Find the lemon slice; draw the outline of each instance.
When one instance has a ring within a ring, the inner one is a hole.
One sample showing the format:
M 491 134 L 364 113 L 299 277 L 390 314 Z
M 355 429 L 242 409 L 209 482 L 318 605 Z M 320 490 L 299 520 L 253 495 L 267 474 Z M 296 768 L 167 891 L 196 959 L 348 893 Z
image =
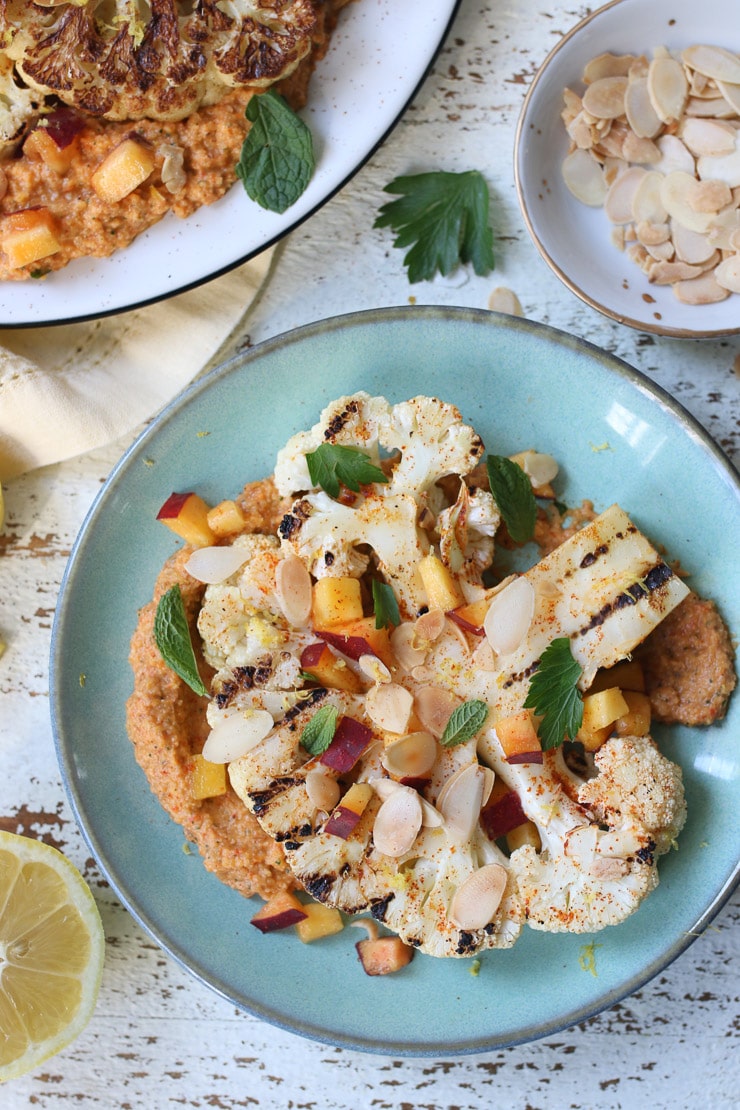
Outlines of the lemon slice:
M 0 1082 L 24 1074 L 70 1043 L 83 1029 L 93 1013 L 99 989 L 104 955 L 104 937 L 100 917 L 90 890 L 75 867 L 55 848 L 30 838 L 0 831 Z

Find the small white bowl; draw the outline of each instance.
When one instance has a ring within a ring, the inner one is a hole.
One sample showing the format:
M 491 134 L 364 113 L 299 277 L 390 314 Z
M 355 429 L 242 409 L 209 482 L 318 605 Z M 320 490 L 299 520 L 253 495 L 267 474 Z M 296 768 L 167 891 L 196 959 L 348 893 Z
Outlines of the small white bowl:
M 695 44 L 721 45 L 740 54 L 740 24 L 737 0 L 613 0 L 572 28 L 545 59 L 526 96 L 518 124 L 516 139 L 515 173 L 518 196 L 527 227 L 542 256 L 568 288 L 589 305 L 617 321 L 640 330 L 673 337 L 706 338 L 740 333 L 740 295 L 733 294 L 718 304 L 691 306 L 679 302 L 670 286 L 652 285 L 640 268 L 610 240 L 611 224 L 602 208 L 590 208 L 572 196 L 562 177 L 562 164 L 570 146 L 561 115 L 565 87 L 581 92 L 584 64 L 602 53 L 650 55 L 660 45 L 674 52 Z

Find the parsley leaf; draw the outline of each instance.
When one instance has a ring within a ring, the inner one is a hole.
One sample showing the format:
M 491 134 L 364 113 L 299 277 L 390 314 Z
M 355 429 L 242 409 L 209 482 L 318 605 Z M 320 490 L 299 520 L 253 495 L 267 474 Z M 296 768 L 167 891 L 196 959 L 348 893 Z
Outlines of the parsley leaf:
M 536 518 L 537 508 L 530 478 L 518 464 L 505 456 L 487 455 L 487 470 L 491 492 L 500 510 L 508 531 L 513 541 L 520 544 L 528 542 L 533 537 Z
M 456 707 L 449 719 L 440 740 L 442 746 L 448 748 L 454 747 L 472 738 L 482 727 L 485 722 L 489 712 L 488 704 L 480 700 L 467 701 Z
M 485 179 L 479 171 L 473 170 L 460 173 L 438 171 L 398 177 L 385 187 L 384 192 L 400 195 L 399 199 L 387 203 L 380 208 L 374 227 L 379 228 L 390 226 L 396 235 L 393 245 L 398 248 L 412 246 L 404 258 L 410 283 L 433 279 L 437 271 L 443 275 L 449 274 L 461 263 L 472 263 L 476 274 L 484 276 L 494 268 L 493 234 L 489 224 L 489 192 Z
M 396 627 L 400 624 L 400 616 L 396 598 L 391 586 L 373 578 L 372 585 L 372 592 L 375 617 L 375 629 L 381 629 L 390 625 Z
M 538 730 L 543 750 L 559 746 L 566 738 L 574 739 L 581 726 L 583 715 L 583 702 L 577 684 L 583 672 L 581 666 L 573 656 L 569 637 L 560 637 L 553 640 L 543 652 L 537 669 L 532 676 L 524 707 L 531 709 L 542 718 Z
M 333 498 L 339 498 L 340 483 L 355 492 L 359 491 L 360 485 L 374 482 L 387 483 L 388 479 L 382 471 L 371 462 L 368 455 L 356 448 L 324 442 L 315 451 L 307 453 L 306 458 L 310 477 L 313 484 L 320 487 Z
M 281 214 L 296 201 L 306 189 L 315 167 L 312 135 L 308 127 L 291 109 L 283 98 L 273 91 L 253 95 L 246 108 L 246 116 L 252 125 L 244 141 L 236 171 L 251 199 L 264 208 Z
M 333 705 L 321 706 L 306 724 L 301 733 L 300 742 L 304 749 L 312 755 L 320 755 L 329 747 L 336 731 L 338 718 L 338 708 Z
M 159 599 L 154 622 L 154 636 L 157 647 L 165 663 L 196 693 L 202 696 L 207 695 L 207 690 L 199 675 L 184 607 L 180 586 L 175 584 Z

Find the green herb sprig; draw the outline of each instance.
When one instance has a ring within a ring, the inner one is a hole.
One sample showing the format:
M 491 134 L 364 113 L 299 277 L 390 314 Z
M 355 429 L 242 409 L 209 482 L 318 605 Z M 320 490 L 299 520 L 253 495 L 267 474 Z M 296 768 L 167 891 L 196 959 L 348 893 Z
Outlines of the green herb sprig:
M 306 189 L 315 169 L 315 159 L 312 136 L 308 127 L 292 110 L 281 96 L 271 90 L 251 97 L 246 109 L 246 116 L 252 125 L 244 141 L 236 171 L 251 199 L 267 210 L 282 213 L 295 203 Z
M 339 716 L 337 707 L 333 705 L 325 705 L 318 709 L 302 730 L 300 743 L 310 755 L 320 755 L 330 746 L 336 731 Z
M 560 637 L 553 640 L 543 652 L 537 669 L 532 676 L 524 707 L 531 709 L 542 718 L 538 730 L 542 748 L 546 750 L 559 746 L 566 739 L 574 739 L 581 726 L 583 718 L 583 700 L 577 684 L 584 671 L 572 653 L 569 637 Z
M 372 593 L 375 617 L 375 629 L 381 629 L 385 627 L 397 627 L 401 622 L 397 600 L 391 586 L 373 578 L 372 585 Z
M 179 585 L 175 585 L 162 595 L 158 603 L 154 623 L 154 636 L 157 647 L 165 663 L 197 694 L 205 696 L 208 692 L 199 674 L 181 592 Z
M 522 544 L 532 539 L 536 522 L 537 508 L 530 478 L 519 465 L 505 456 L 488 455 L 486 464 L 491 492 L 499 508 L 510 536 L 515 543 Z
M 489 189 L 480 171 L 472 170 L 460 173 L 437 171 L 398 177 L 385 187 L 385 192 L 399 195 L 399 199 L 387 203 L 381 207 L 374 224 L 376 228 L 390 227 L 396 234 L 393 245 L 397 248 L 411 247 L 403 259 L 411 283 L 432 279 L 438 271 L 443 276 L 452 272 L 461 264 L 471 263 L 477 275 L 484 276 L 494 269 L 493 234 L 489 224 Z
M 471 739 L 483 727 L 489 712 L 489 707 L 485 702 L 476 699 L 467 701 L 456 707 L 449 719 L 440 740 L 441 745 L 446 748 L 455 747 Z
M 313 484 L 321 488 L 334 499 L 338 498 L 342 485 L 357 493 L 362 484 L 379 483 L 387 483 L 388 479 L 381 469 L 373 464 L 367 454 L 356 448 L 324 442 L 315 451 L 305 454 L 310 477 Z

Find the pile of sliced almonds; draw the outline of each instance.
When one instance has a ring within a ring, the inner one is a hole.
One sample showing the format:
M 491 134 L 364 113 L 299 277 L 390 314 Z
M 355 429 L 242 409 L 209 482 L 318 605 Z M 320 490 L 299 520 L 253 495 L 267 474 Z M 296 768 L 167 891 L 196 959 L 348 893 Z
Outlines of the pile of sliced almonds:
M 572 144 L 562 168 L 565 183 L 573 195 L 588 206 L 603 206 L 613 226 L 612 240 L 636 262 L 654 285 L 671 285 L 681 303 L 697 305 L 719 302 L 740 291 L 740 56 L 718 46 L 695 45 L 675 56 L 663 47 L 656 48 L 652 57 L 603 53 L 588 63 L 583 71 L 584 93 L 565 89 L 562 117 Z

